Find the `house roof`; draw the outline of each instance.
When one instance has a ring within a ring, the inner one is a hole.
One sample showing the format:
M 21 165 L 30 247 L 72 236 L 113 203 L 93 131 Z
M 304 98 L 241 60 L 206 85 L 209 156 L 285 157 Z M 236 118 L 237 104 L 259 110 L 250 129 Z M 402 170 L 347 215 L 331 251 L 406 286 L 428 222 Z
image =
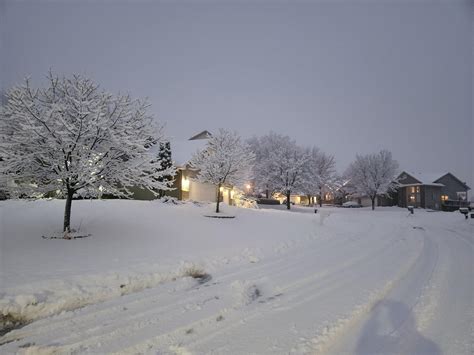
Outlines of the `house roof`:
M 412 177 L 418 181 L 420 185 L 441 186 L 445 184 L 437 183 L 443 176 L 449 175 L 456 180 L 466 187 L 467 190 L 471 189 L 465 183 L 460 180 L 450 172 L 434 173 L 420 173 L 405 171 L 403 171 L 400 175 L 406 174 Z M 403 184 L 399 186 L 412 186 L 418 184 Z
M 195 135 L 188 139 L 191 140 L 196 140 L 207 139 L 211 137 L 212 135 L 209 131 L 205 130 Z
M 417 180 L 422 184 L 426 185 L 435 183 L 439 179 L 447 174 L 447 172 L 437 173 L 428 173 L 412 172 L 408 172 L 406 171 L 404 172 L 411 176 Z

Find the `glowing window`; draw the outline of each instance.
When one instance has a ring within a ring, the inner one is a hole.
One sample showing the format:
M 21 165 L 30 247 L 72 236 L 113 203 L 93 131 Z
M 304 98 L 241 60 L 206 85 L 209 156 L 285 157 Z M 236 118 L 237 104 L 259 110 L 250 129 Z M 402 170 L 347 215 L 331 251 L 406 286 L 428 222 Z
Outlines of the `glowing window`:
M 188 178 L 183 177 L 181 181 L 181 190 L 185 192 L 189 192 L 189 189 L 190 183 Z
M 415 195 L 409 195 L 409 199 L 412 203 L 413 202 L 416 200 Z
M 449 196 L 447 195 L 441 195 L 441 200 L 443 201 L 447 201 L 449 198 Z

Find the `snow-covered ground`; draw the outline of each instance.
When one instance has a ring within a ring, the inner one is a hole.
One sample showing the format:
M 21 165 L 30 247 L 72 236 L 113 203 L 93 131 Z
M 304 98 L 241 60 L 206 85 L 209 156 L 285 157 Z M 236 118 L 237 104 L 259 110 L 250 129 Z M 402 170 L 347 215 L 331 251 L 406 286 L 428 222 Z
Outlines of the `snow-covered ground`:
M 205 218 L 213 206 L 191 204 L 171 205 L 158 202 L 124 201 L 73 201 L 73 226 L 89 238 L 73 240 L 42 239 L 58 233 L 65 201 L 0 201 L 1 230 L 0 249 L 0 322 L 4 327 L 16 322 L 27 324 L 0 337 L 0 353 L 78 353 L 243 354 L 333 353 L 472 354 L 474 334 L 474 219 L 465 220 L 461 214 L 418 210 L 410 217 L 406 210 L 397 208 L 361 209 L 321 208 L 316 215 L 311 208 L 295 207 L 293 213 L 272 209 L 248 210 L 225 207 L 226 213 L 236 215 L 234 219 Z M 207 275 L 200 279 L 187 276 L 197 270 Z

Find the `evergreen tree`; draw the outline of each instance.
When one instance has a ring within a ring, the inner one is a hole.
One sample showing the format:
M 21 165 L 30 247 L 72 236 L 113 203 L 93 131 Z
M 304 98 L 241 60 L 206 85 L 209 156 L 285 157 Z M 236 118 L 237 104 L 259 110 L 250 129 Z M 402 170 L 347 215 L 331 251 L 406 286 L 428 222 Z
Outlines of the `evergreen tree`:
M 167 186 L 171 186 L 174 181 L 175 174 L 163 175 L 160 172 L 173 170 L 173 164 L 171 156 L 171 151 L 170 142 L 160 142 L 158 156 L 158 166 L 157 170 L 158 174 L 157 181 L 161 182 Z M 167 190 L 163 189 L 159 189 L 159 196 L 160 198 L 164 196 Z

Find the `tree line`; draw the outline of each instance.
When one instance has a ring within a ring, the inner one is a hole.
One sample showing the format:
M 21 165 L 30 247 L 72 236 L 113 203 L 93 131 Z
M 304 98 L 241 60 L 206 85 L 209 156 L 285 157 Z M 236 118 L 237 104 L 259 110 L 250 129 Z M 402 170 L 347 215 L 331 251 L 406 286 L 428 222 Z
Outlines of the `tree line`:
M 218 202 L 220 186 L 226 183 L 239 186 L 244 181 L 252 180 L 252 186 L 257 193 L 264 193 L 267 199 L 277 192 L 286 195 L 286 208 L 291 209 L 290 197 L 293 193 L 306 195 L 310 204 L 314 203 L 314 196 L 318 197 L 318 204 L 322 206 L 325 191 L 340 191 L 344 188 L 368 197 L 372 200 L 372 209 L 375 209 L 375 200 L 378 195 L 387 193 L 393 186 L 392 182 L 399 167 L 389 151 L 383 150 L 376 154 L 358 155 L 343 175 L 338 175 L 336 171 L 336 164 L 334 156 L 324 152 L 317 147 L 306 147 L 300 146 L 288 136 L 272 133 L 259 137 L 253 137 L 246 141 L 242 141 L 237 133 L 221 130 L 209 139 L 208 146 L 196 155 L 191 162 L 194 167 L 200 170 L 199 180 L 211 183 L 218 187 Z
M 120 197 L 132 197 L 130 186 L 142 186 L 159 197 L 172 188 L 175 172 L 171 159 L 172 149 L 164 136 L 163 127 L 147 112 L 149 105 L 146 101 L 133 99 L 128 95 L 113 95 L 101 89 L 91 80 L 82 76 L 60 77 L 49 72 L 46 87 L 33 89 L 28 78 L 23 84 L 6 91 L 0 111 L 0 185 L 12 195 L 55 192 L 66 199 L 64 215 L 63 231 L 68 234 L 71 230 L 71 209 L 73 197 L 82 196 L 92 197 L 107 193 Z M 269 197 L 276 191 L 286 195 L 286 205 L 290 209 L 290 195 L 295 192 L 317 197 L 321 205 L 326 186 L 335 186 L 348 179 L 357 191 L 368 196 L 374 201 L 377 194 L 386 193 L 398 166 L 388 151 L 364 156 L 358 155 L 345 174 L 339 177 L 336 173 L 334 156 L 325 153 L 316 147 L 301 147 L 290 137 L 273 133 L 244 140 L 236 133 L 221 129 L 209 139 L 205 148 L 192 157 L 190 164 L 201 172 L 196 179 L 216 185 L 217 196 L 216 212 L 219 212 L 220 187 L 227 184 L 240 186 L 251 180 L 255 188 Z M 8 186 L 7 181 L 20 182 Z

